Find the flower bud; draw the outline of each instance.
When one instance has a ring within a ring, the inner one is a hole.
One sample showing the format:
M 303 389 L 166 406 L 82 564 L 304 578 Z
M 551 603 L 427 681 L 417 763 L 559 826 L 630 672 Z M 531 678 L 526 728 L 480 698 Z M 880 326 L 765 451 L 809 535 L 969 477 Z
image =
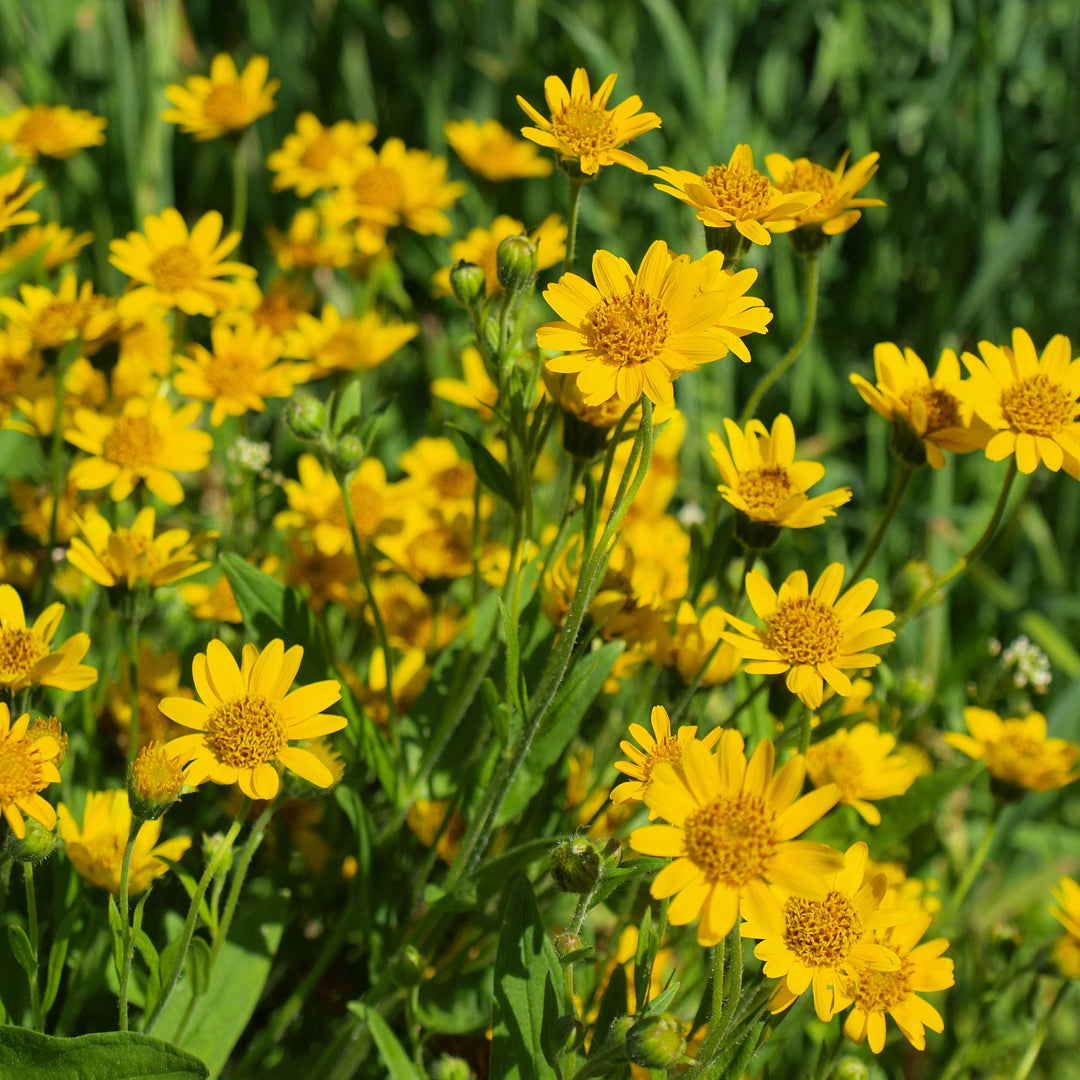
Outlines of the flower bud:
M 486 276 L 482 268 L 475 264 L 461 259 L 450 271 L 450 285 L 455 298 L 461 305 L 467 309 L 471 308 L 484 298 L 486 291 Z
M 936 698 L 936 681 L 930 673 L 919 668 L 911 667 L 903 670 L 899 678 L 898 687 L 901 708 L 908 719 L 923 715 Z
M 496 270 L 498 281 L 503 288 L 509 291 L 519 291 L 529 288 L 535 280 L 537 271 L 537 246 L 524 235 L 506 237 L 499 243 L 496 254 Z
M 647 1016 L 637 1021 L 628 1033 L 626 1043 L 628 1055 L 632 1063 L 648 1068 L 667 1069 L 672 1067 L 682 1058 L 686 1047 L 682 1023 L 672 1014 L 665 1013 L 655 1016 Z
M 906 562 L 894 576 L 891 583 L 892 589 L 892 602 L 897 611 L 908 607 L 921 595 L 933 586 L 937 576 L 925 561 L 912 559 Z M 935 598 L 931 603 L 938 603 L 940 598 Z
M 584 894 L 589 893 L 599 881 L 601 872 L 601 854 L 597 843 L 586 836 L 579 836 L 566 840 L 560 841 L 551 852 L 551 874 L 555 883 L 560 890 L 571 893 Z
M 38 717 L 31 722 L 26 733 L 26 738 L 33 742 L 42 737 L 50 737 L 56 742 L 59 749 L 53 764 L 57 769 L 61 768 L 67 756 L 69 739 L 56 716 L 46 717 Z
M 869 1080 L 870 1073 L 866 1064 L 855 1057 L 843 1057 L 836 1065 L 834 1075 L 837 1080 Z
M 332 456 L 335 468 L 342 473 L 348 473 L 358 467 L 366 455 L 363 443 L 356 435 L 349 434 L 340 438 L 334 447 Z
M 585 1028 L 582 1022 L 575 1016 L 566 1015 L 558 1017 L 541 1038 L 542 1048 L 546 1060 L 553 1065 L 565 1054 L 574 1050 L 582 1043 L 585 1033 Z
M 419 985 L 423 978 L 424 964 L 420 953 L 415 947 L 410 945 L 405 948 L 393 961 L 391 969 L 391 976 L 400 989 L 409 989 Z
M 216 834 L 203 834 L 203 857 L 207 866 L 216 865 L 216 875 L 224 875 L 231 869 L 233 857 L 233 848 L 231 843 L 226 847 L 226 834 L 218 832 Z
M 291 433 L 300 441 L 316 441 L 324 434 L 327 420 L 326 410 L 323 403 L 309 394 L 300 393 L 292 396 L 285 412 L 286 423 Z
M 169 755 L 162 743 L 152 742 L 142 748 L 131 767 L 128 783 L 128 793 L 131 809 L 134 816 L 145 821 L 155 820 L 161 817 L 177 799 L 183 786 L 183 769 L 178 759 Z
M 27 817 L 25 821 L 25 835 L 21 838 L 17 838 L 12 830 L 8 829 L 3 851 L 3 855 L 21 863 L 36 864 L 45 860 L 52 852 L 55 846 L 56 836 L 54 831 L 47 828 L 32 817 Z
M 430 1073 L 432 1080 L 475 1080 L 475 1075 L 468 1064 L 464 1059 L 444 1054 L 433 1065 Z
M 584 948 L 586 944 L 585 940 L 581 935 L 567 931 L 554 936 L 553 943 L 560 959 Z

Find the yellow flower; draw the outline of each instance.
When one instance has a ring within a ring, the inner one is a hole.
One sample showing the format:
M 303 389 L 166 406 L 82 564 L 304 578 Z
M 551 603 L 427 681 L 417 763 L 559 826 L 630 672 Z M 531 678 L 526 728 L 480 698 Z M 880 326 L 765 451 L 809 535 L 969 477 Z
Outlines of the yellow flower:
M 216 321 L 224 325 L 237 326 L 252 321 L 257 328 L 266 328 L 276 340 L 282 342 L 286 334 L 296 329 L 299 316 L 311 312 L 316 297 L 307 290 L 301 281 L 282 276 L 275 279 L 264 292 L 254 281 L 245 281 L 238 284 L 243 298 L 243 306 L 220 313 Z
M 971 377 L 959 386 L 958 393 L 962 401 L 995 432 L 985 446 L 986 458 L 996 462 L 1015 454 L 1016 465 L 1022 473 L 1031 474 L 1042 461 L 1052 472 L 1064 466 L 1076 476 L 1080 454 L 1080 425 L 1075 421 L 1080 409 L 1080 360 L 1073 360 L 1068 336 L 1054 335 L 1039 358 L 1029 333 L 1020 328 L 1013 329 L 1012 348 L 979 342 L 982 360 L 967 351 L 961 357 Z
M 401 530 L 380 540 L 380 549 L 397 567 L 418 583 L 430 589 L 438 590 L 450 581 L 470 575 L 474 567 L 472 513 L 459 512 L 456 516 L 442 515 L 410 500 L 403 504 L 404 515 Z
M 447 816 L 450 812 L 451 801 L 446 799 L 436 800 L 417 799 L 409 806 L 406 821 L 409 828 L 425 847 L 436 845 L 437 856 L 448 864 L 453 863 L 466 830 L 466 823 L 459 811 L 454 810 L 447 823 Z
M 399 456 L 398 465 L 407 475 L 405 491 L 418 492 L 421 501 L 448 519 L 458 513 L 471 514 L 476 483 L 476 471 L 470 460 L 461 457 L 452 441 L 447 438 L 423 437 Z
M 470 345 L 462 350 L 461 359 L 464 381 L 440 376 L 432 381 L 431 390 L 433 395 L 447 401 L 475 410 L 483 421 L 492 417 L 492 409 L 498 402 L 498 388 L 488 373 L 478 349 Z
M 129 589 L 145 586 L 154 587 L 173 583 L 210 567 L 210 562 L 198 561 L 196 550 L 217 532 L 191 534 L 184 529 L 169 529 L 154 537 L 156 511 L 152 507 L 144 507 L 136 516 L 131 527 L 114 527 L 93 507 L 81 518 L 80 525 L 84 538 L 73 537 L 67 554 L 68 562 L 77 567 L 98 583 L 106 587 L 122 585 Z
M 17 238 L 0 250 L 0 275 L 6 274 L 28 260 L 39 257 L 41 266 L 47 270 L 55 269 L 76 258 L 81 250 L 93 240 L 93 233 L 86 231 L 75 236 L 73 229 L 50 222 L 44 225 L 34 225 L 22 231 Z
M 238 73 L 235 63 L 229 54 L 219 53 L 211 61 L 209 78 L 202 75 L 191 75 L 183 85 L 171 84 L 166 87 L 165 94 L 174 107 L 162 111 L 161 120 L 180 125 L 181 130 L 201 142 L 247 128 L 257 119 L 275 109 L 274 95 L 281 82 L 277 79 L 267 79 L 270 64 L 265 56 L 260 55 L 250 58 L 242 73 Z
M 25 205 L 31 197 L 45 186 L 42 180 L 23 186 L 26 170 L 25 166 L 21 166 L 0 175 L 0 235 L 14 225 L 32 224 L 40 220 L 40 214 L 34 210 L 26 209 Z
M 867 1039 L 873 1053 L 880 1053 L 884 1047 L 886 1034 L 885 1013 L 889 1014 L 914 1048 L 925 1051 L 925 1028 L 940 1033 L 945 1028 L 940 1013 L 918 994 L 943 990 L 954 985 L 953 961 L 940 955 L 949 947 L 949 940 L 941 938 L 917 944 L 931 923 L 930 915 L 916 917 L 875 936 L 878 942 L 894 951 L 900 962 L 899 970 L 883 971 L 866 968 L 858 972 L 851 994 L 854 1007 L 844 1023 L 844 1034 L 859 1045 Z M 849 1001 L 838 1003 L 838 1009 L 846 1008 Z
M 110 263 L 138 284 L 120 300 L 121 315 L 137 318 L 153 305 L 180 310 L 187 314 L 212 316 L 235 302 L 236 290 L 232 284 L 219 279 L 227 277 L 254 278 L 257 271 L 241 262 L 222 261 L 240 243 L 241 233 L 235 230 L 222 238 L 223 218 L 218 211 L 210 211 L 203 215 L 189 232 L 186 222 L 175 208 L 168 208 L 159 215 L 148 215 L 144 220 L 144 232 L 129 232 L 126 239 L 114 239 L 110 244 Z
M 844 576 L 844 565 L 833 562 L 822 574 L 811 592 L 805 571 L 798 570 L 789 575 L 777 593 L 759 571 L 751 571 L 746 578 L 746 593 L 756 614 L 766 625 L 762 630 L 729 615 L 729 621 L 736 630 L 722 635 L 747 663 L 745 670 L 751 674 L 787 674 L 786 687 L 812 709 L 820 707 L 825 681 L 840 696 L 848 696 L 854 691 L 847 671 L 876 666 L 881 658 L 865 650 L 885 645 L 895 639 L 895 632 L 884 628 L 896 618 L 893 612 L 886 610 L 865 611 L 879 589 L 876 580 L 864 579 L 839 596 Z
M 500 291 L 496 268 L 497 248 L 506 237 L 523 235 L 526 231 L 523 223 L 506 215 L 499 215 L 488 229 L 478 227 L 470 230 L 465 239 L 450 244 L 450 255 L 455 266 L 458 260 L 476 264 L 484 270 L 487 296 Z M 544 271 L 564 259 L 567 228 L 558 214 L 552 214 L 527 236 L 537 247 L 537 270 Z M 437 270 L 432 279 L 433 293 L 437 295 L 447 295 L 451 292 L 450 281 L 451 265 Z
M 733 729 L 723 731 L 715 756 L 697 740 L 684 746 L 681 771 L 666 761 L 655 766 L 644 803 L 671 825 L 651 825 L 632 831 L 629 845 L 640 854 L 671 857 L 674 861 L 658 873 L 650 891 L 655 899 L 673 897 L 667 917 L 672 925 L 684 925 L 701 916 L 696 939 L 703 946 L 716 945 L 728 932 L 738 919 L 740 898 L 754 896 L 764 903 L 772 902 L 766 881 L 778 883 L 791 891 L 825 896 L 825 877 L 841 867 L 841 854 L 821 844 L 793 840 L 835 805 L 840 790 L 827 786 L 798 799 L 805 775 L 805 759 L 796 754 L 773 775 L 775 755 L 772 741 L 761 739 L 748 763 L 745 756 L 743 736 Z
M 129 798 L 134 804 L 134 812 L 145 820 L 153 820 L 160 817 L 177 799 L 184 785 L 182 766 L 167 754 L 160 742 L 148 742 L 139 752 L 130 769 L 129 782 Z
M 57 349 L 78 337 L 85 343 L 96 341 L 109 331 L 116 322 L 116 312 L 107 298 L 94 295 L 92 282 L 84 282 L 80 288 L 74 273 L 64 276 L 55 294 L 47 287 L 30 284 L 23 284 L 18 291 L 22 302 L 9 297 L 0 298 L 0 312 L 8 318 L 11 324 L 25 332 L 39 349 Z
M 297 329 L 287 334 L 283 350 L 285 355 L 311 361 L 315 368 L 312 377 L 317 378 L 336 371 L 366 371 L 378 366 L 418 334 L 418 324 L 393 321 L 384 322 L 375 311 L 368 311 L 358 318 L 341 316 L 333 305 L 326 304 L 319 319 L 305 313 L 297 316 Z
M 820 525 L 852 498 L 851 488 L 843 487 L 811 498 L 807 491 L 824 477 L 825 469 L 821 463 L 813 461 L 795 461 L 796 442 L 792 421 L 782 412 L 774 419 L 771 432 L 758 420 L 749 420 L 744 431 L 733 421 L 725 419 L 724 424 L 731 452 L 716 432 L 709 432 L 708 441 L 724 482 L 718 488 L 724 499 L 750 521 L 792 528 L 804 528 Z
M 1068 877 L 1064 876 L 1059 880 L 1058 888 L 1052 892 L 1059 907 L 1051 906 L 1049 910 L 1052 916 L 1065 927 L 1066 933 L 1055 942 L 1054 949 L 1055 960 L 1063 974 L 1069 978 L 1080 978 L 1080 884 Z
M 727 614 L 714 604 L 699 615 L 689 601 L 683 600 L 678 607 L 671 649 L 672 661 L 685 685 L 690 685 L 700 674 L 701 686 L 706 687 L 718 685 L 732 679 L 740 667 L 739 657 L 731 644 L 722 640 L 721 635 L 727 625 Z
M 193 697 L 192 691 L 179 685 L 181 676 L 180 654 L 174 649 L 164 649 L 156 653 L 144 641 L 140 641 L 137 656 L 138 712 L 138 738 L 140 748 L 152 741 L 163 741 L 181 733 L 180 729 L 159 710 L 162 698 L 178 695 Z M 121 665 L 118 679 L 110 684 L 106 693 L 107 712 L 121 732 L 118 742 L 124 750 L 127 746 L 132 719 L 129 665 Z
M 281 786 L 275 763 L 279 763 L 317 787 L 329 787 L 334 779 L 329 769 L 311 751 L 288 745 L 289 741 L 329 734 L 347 726 L 345 718 L 322 713 L 341 698 L 339 682 L 327 679 L 289 692 L 302 660 L 303 647 L 296 645 L 286 651 L 281 639 L 273 639 L 261 653 L 252 643 L 243 647 L 242 668 L 222 641 L 215 639 L 194 659 L 192 672 L 200 702 L 178 697 L 164 698 L 160 711 L 176 722 L 197 732 L 168 742 L 167 751 L 187 764 L 184 780 L 193 787 L 208 781 L 226 785 L 238 783 L 244 794 L 253 799 L 273 799 Z
M 238 624 L 243 623 L 243 617 L 237 603 L 227 576 L 223 572 L 212 585 L 201 583 L 187 583 L 180 587 L 179 591 L 182 598 L 191 608 L 191 614 L 194 618 L 210 621 Z
M 688 256 L 672 257 L 664 241 L 655 241 L 648 250 L 636 275 L 627 262 L 602 249 L 594 254 L 592 267 L 595 286 L 575 274 L 566 274 L 544 291 L 544 298 L 563 320 L 545 324 L 536 331 L 539 347 L 565 352 L 547 361 L 549 371 L 575 374 L 586 405 L 599 405 L 614 396 L 633 402 L 644 392 L 657 405 L 673 404 L 672 379 L 726 353 L 728 348 L 717 326 L 727 300 L 721 291 L 700 292 L 701 285 L 719 262 L 718 252 L 692 262 Z
M 898 862 L 887 862 L 879 863 L 871 860 L 867 874 L 883 873 L 889 886 L 882 906 L 889 908 L 901 907 L 907 910 L 912 917 L 935 916 L 943 907 L 940 900 L 934 893 L 940 886 L 936 879 L 909 878 L 903 864 Z
M 29 481 L 12 481 L 8 481 L 10 497 L 18 515 L 20 527 L 43 544 L 47 543 L 52 533 L 54 497 L 50 484 L 39 484 Z M 81 505 L 76 489 L 69 483 L 61 490 L 59 507 L 56 516 L 56 530 L 55 539 L 61 543 L 67 543 L 80 529 L 75 513 Z
M 553 163 L 539 155 L 534 146 L 517 138 L 494 119 L 487 119 L 480 123 L 470 118 L 462 121 L 447 121 L 442 128 L 447 141 L 467 167 L 487 179 L 495 182 L 513 179 L 548 176 L 553 170 Z
M 863 157 L 850 168 L 845 170 L 848 155 L 846 151 L 835 169 L 829 169 L 804 157 L 793 161 L 780 153 L 766 154 L 765 162 L 775 185 L 782 193 L 818 192 L 821 200 L 795 216 L 796 228 L 815 227 L 828 237 L 848 231 L 861 217 L 861 208 L 887 205 L 882 200 L 870 198 L 856 198 L 857 193 L 866 185 L 877 170 L 880 154 L 873 152 Z
M 325 266 L 339 269 L 349 266 L 354 257 L 355 247 L 352 233 L 340 228 L 329 228 L 324 230 L 324 224 L 319 212 L 310 208 L 302 208 L 295 214 L 285 235 L 272 228 L 267 230 L 271 249 L 278 264 L 285 271 L 310 269 Z
M 34 393 L 40 381 L 42 360 L 39 352 L 33 348 L 29 336 L 17 328 L 0 329 L 0 416 L 4 427 L 14 426 L 11 422 L 11 414 L 19 398 Z
M 66 608 L 60 602 L 49 605 L 37 618 L 31 627 L 27 627 L 23 605 L 19 595 L 11 585 L 3 584 L 0 588 L 0 685 L 12 693 L 31 686 L 48 686 L 63 690 L 78 691 L 96 683 L 98 677 L 95 668 L 81 663 L 89 648 L 91 638 L 84 632 L 78 632 L 54 650 L 50 646 Z
M 865 842 L 857 842 L 844 854 L 843 865 L 825 885 L 825 896 L 805 896 L 788 889 L 752 893 L 743 899 L 741 936 L 759 940 L 753 954 L 764 962 L 764 976 L 779 980 L 768 1005 L 773 1014 L 783 1011 L 811 986 L 816 1015 L 822 1022 L 828 1022 L 853 994 L 861 971 L 896 972 L 901 964 L 894 950 L 873 940 L 873 931 L 908 920 L 902 910 L 880 910 L 887 886 L 884 875 L 867 875 L 868 848 Z
M 881 821 L 881 813 L 871 802 L 903 794 L 923 772 L 916 761 L 894 752 L 898 741 L 893 735 L 881 732 L 875 722 L 866 722 L 855 725 L 851 730 L 842 730 L 811 745 L 807 753 L 807 772 L 815 787 L 835 783 L 841 790 L 840 802 L 853 807 L 869 825 L 878 825 Z
M 56 824 L 56 814 L 53 808 L 40 794 L 52 783 L 59 783 L 61 779 L 55 762 L 60 752 L 58 741 L 49 734 L 29 734 L 30 714 L 24 714 L 12 726 L 8 705 L 0 702 L 0 812 L 16 838 L 22 839 L 26 834 L 24 813 L 51 830 Z
M 735 228 L 742 237 L 754 244 L 770 245 L 773 233 L 789 232 L 796 227 L 796 218 L 820 201 L 821 195 L 813 191 L 783 192 L 769 181 L 768 177 L 754 167 L 752 151 L 747 144 L 738 144 L 727 164 L 712 164 L 703 175 L 665 166 L 651 171 L 650 175 L 658 177 L 664 182 L 653 185 L 659 190 L 673 196 L 694 208 L 706 228 L 718 229 Z
M 309 606 L 316 612 L 322 611 L 328 603 L 337 603 L 352 615 L 358 615 L 364 601 L 364 591 L 359 579 L 359 568 L 350 548 L 329 556 L 320 552 L 307 534 L 292 534 L 287 539 L 287 557 L 283 566 L 286 583 L 295 587 L 304 587 Z
M 103 144 L 105 140 L 104 129 L 107 124 L 107 118 L 96 116 L 85 110 L 73 110 L 66 106 L 33 105 L 21 107 L 0 120 L 0 145 L 11 145 L 18 156 L 33 161 L 42 156 L 60 159 L 69 157 L 86 148 Z
M 141 480 L 153 494 L 174 506 L 183 501 L 183 489 L 175 473 L 203 471 L 207 466 L 214 440 L 207 432 L 189 429 L 201 412 L 201 405 L 194 402 L 175 411 L 163 397 L 156 397 L 148 402 L 142 399 L 128 399 L 120 416 L 103 415 L 84 408 L 76 411 L 73 428 L 65 433 L 67 440 L 93 456 L 76 463 L 70 471 L 70 480 L 81 490 L 93 490 L 108 486 L 114 502 L 128 497 Z
M 432 600 L 415 582 L 400 573 L 376 578 L 371 582 L 373 603 L 378 606 L 389 642 L 400 649 L 416 647 L 428 652 L 436 652 L 450 643 L 464 624 L 464 619 L 458 607 L 442 604 L 436 621 Z M 374 631 L 374 617 L 371 604 L 366 604 L 364 610 L 365 620 Z
M 961 374 L 959 361 L 953 349 L 943 349 L 935 374 L 931 376 L 922 360 L 908 347 L 902 351 L 894 343 L 879 343 L 874 347 L 875 386 L 859 374 L 848 376 L 864 401 L 880 415 L 894 425 L 893 443 L 902 458 L 914 465 L 920 464 L 923 457 L 936 470 L 945 466 L 943 449 L 953 453 L 966 453 L 984 446 L 990 433 L 985 424 L 978 420 L 965 419 L 961 398 Z
M 620 748 L 630 761 L 616 761 L 614 768 L 631 779 L 616 786 L 610 794 L 614 803 L 643 802 L 651 784 L 654 767 L 662 762 L 669 762 L 677 767 L 682 764 L 686 745 L 696 739 L 697 725 L 682 725 L 673 736 L 667 711 L 663 706 L 655 706 L 651 713 L 652 734 L 642 725 L 634 723 L 629 726 L 629 732 L 642 749 L 627 740 L 620 741 Z M 722 735 L 722 729 L 716 728 L 698 741 L 708 750 L 712 750 Z M 659 815 L 653 809 L 650 813 L 651 821 Z
M 963 714 L 969 734 L 946 732 L 944 738 L 948 744 L 977 760 L 984 760 L 991 775 L 998 779 L 1032 791 L 1049 791 L 1065 786 L 1080 776 L 1080 770 L 1075 768 L 1080 757 L 1080 746 L 1061 738 L 1047 738 L 1046 720 L 1042 713 L 1032 712 L 1022 718 L 1002 718 L 992 710 L 968 706 Z
M 719 295 L 711 298 L 719 303 L 722 296 L 723 306 L 714 327 L 720 335 L 726 347 L 723 356 L 729 349 L 743 362 L 749 363 L 752 355 L 742 339 L 752 333 L 766 334 L 774 313 L 760 299 L 746 294 L 758 279 L 758 271 L 750 268 L 739 271 L 724 269 L 722 255 L 712 261 L 709 272 L 700 287 L 702 292 Z
M 96 887 L 105 888 L 116 897 L 119 893 L 123 858 L 132 823 L 132 815 L 126 790 L 88 791 L 81 825 L 77 823 L 68 807 L 62 803 L 58 806 L 59 826 L 67 857 L 80 877 Z M 169 872 L 171 862 L 178 862 L 192 845 L 190 837 L 179 835 L 159 844 L 164 819 L 160 819 L 143 823 L 136 836 L 129 871 L 129 895 L 134 896 L 146 891 L 155 879 Z
M 432 670 L 426 663 L 424 649 L 409 646 L 395 658 L 391 689 L 395 707 L 395 714 L 398 719 L 407 714 L 429 680 Z M 389 717 L 386 697 L 387 671 L 385 656 L 381 647 L 376 647 L 372 653 L 366 679 L 358 682 L 352 688 L 357 699 L 376 725 L 386 729 Z M 348 679 L 351 669 L 344 669 L 341 674 Z
M 583 67 L 574 71 L 570 91 L 558 76 L 546 77 L 544 87 L 550 119 L 545 117 L 518 94 L 516 101 L 537 126 L 521 128 L 521 134 L 534 143 L 554 149 L 561 163 L 571 163 L 586 176 L 594 175 L 604 166 L 618 163 L 638 172 L 648 171 L 645 161 L 619 148 L 643 133 L 661 126 L 661 119 L 656 113 L 641 113 L 641 98 L 634 94 L 609 111 L 607 105 L 617 78 L 617 74 L 609 74 L 595 93 L 591 93 L 588 75 Z
M 55 377 L 51 370 L 29 377 L 15 398 L 16 409 L 27 419 L 25 423 L 12 419 L 7 426 L 34 436 L 50 436 L 55 426 L 56 412 Z M 67 367 L 64 377 L 64 405 L 62 429 L 67 432 L 79 408 L 99 409 L 104 407 L 109 397 L 109 388 L 103 372 L 94 368 L 86 357 L 79 357 Z
M 302 197 L 310 196 L 318 190 L 334 186 L 335 165 L 350 162 L 358 148 L 368 146 L 375 137 L 376 126 L 367 120 L 356 122 L 343 119 L 326 128 L 311 112 L 302 112 L 296 119 L 295 132 L 286 136 L 280 148 L 272 152 L 267 159 L 267 167 L 276 174 L 272 183 L 272 190 L 280 191 L 292 188 Z

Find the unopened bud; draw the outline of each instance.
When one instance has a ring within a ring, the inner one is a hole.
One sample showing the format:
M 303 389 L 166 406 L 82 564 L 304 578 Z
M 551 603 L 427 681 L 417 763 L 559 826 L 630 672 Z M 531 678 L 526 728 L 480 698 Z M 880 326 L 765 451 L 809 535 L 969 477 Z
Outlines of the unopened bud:
M 3 850 L 3 855 L 21 863 L 37 864 L 47 859 L 54 849 L 56 840 L 55 832 L 31 817 L 26 817 L 25 822 L 25 833 L 22 838 L 16 837 L 12 829 L 8 830 Z
M 142 748 L 131 767 L 128 783 L 128 792 L 131 809 L 135 817 L 148 821 L 159 819 L 177 799 L 183 786 L 183 768 L 176 757 L 171 757 L 161 743 L 151 742 Z
M 563 1055 L 576 1049 L 584 1039 L 585 1027 L 577 1017 L 566 1015 L 557 1018 L 541 1037 L 542 1050 L 547 1061 L 554 1066 Z
M 894 576 L 891 583 L 892 591 L 892 605 L 897 610 L 907 609 L 915 600 L 933 587 L 936 577 L 930 566 L 922 560 L 908 560 Z
M 935 699 L 936 681 L 930 673 L 920 668 L 905 668 L 901 674 L 898 685 L 900 704 L 906 716 L 911 718 L 923 715 Z
M 674 1066 L 683 1056 L 686 1046 L 682 1023 L 672 1014 L 665 1013 L 655 1016 L 647 1016 L 641 1019 L 632 1027 L 627 1036 L 626 1046 L 631 1062 L 646 1068 L 668 1069 Z
M 26 733 L 26 738 L 32 742 L 43 737 L 50 737 L 57 743 L 58 753 L 51 763 L 58 769 L 61 768 L 67 756 L 69 739 L 56 716 L 35 718 L 30 724 Z
M 473 263 L 461 259 L 450 271 L 450 284 L 454 296 L 459 303 L 467 309 L 471 308 L 484 298 L 486 291 L 486 275 L 481 267 Z
M 584 948 L 586 943 L 582 936 L 568 931 L 564 931 L 554 937 L 553 942 L 557 953 L 560 958 L 568 956 Z
M 356 435 L 349 434 L 344 436 L 337 441 L 333 451 L 333 459 L 335 467 L 342 473 L 348 473 L 358 467 L 366 455 L 363 443 Z
M 870 1073 L 866 1064 L 855 1057 L 843 1057 L 836 1065 L 834 1075 L 837 1080 L 869 1080 Z
M 589 893 L 599 881 L 601 869 L 601 856 L 599 848 L 595 841 L 585 836 L 579 836 L 566 840 L 560 841 L 551 852 L 551 874 L 555 883 L 560 890 L 571 893 L 584 894 Z
M 325 431 L 327 418 L 324 404 L 309 394 L 294 394 L 290 400 L 285 412 L 286 423 L 293 436 L 302 441 L 314 441 L 320 438 Z
M 433 1065 L 430 1073 L 432 1080 L 475 1080 L 475 1075 L 465 1059 L 444 1054 Z
M 496 270 L 498 281 L 503 288 L 509 291 L 518 291 L 531 287 L 535 279 L 537 271 L 537 246 L 524 235 L 506 237 L 499 243 L 496 254 Z
M 409 989 L 419 985 L 423 978 L 424 964 L 420 953 L 415 947 L 409 945 L 392 961 L 391 974 L 395 983 L 402 989 Z
M 203 857 L 207 866 L 215 865 L 215 875 L 225 875 L 232 867 L 233 851 L 232 843 L 226 844 L 226 834 L 219 832 L 203 835 Z

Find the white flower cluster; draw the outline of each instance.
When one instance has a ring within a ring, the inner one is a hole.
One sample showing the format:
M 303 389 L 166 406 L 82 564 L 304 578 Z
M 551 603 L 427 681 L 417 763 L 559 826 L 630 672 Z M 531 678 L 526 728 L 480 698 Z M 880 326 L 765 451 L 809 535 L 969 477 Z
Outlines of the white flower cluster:
M 1001 653 L 1002 664 L 1006 670 L 1012 669 L 1012 682 L 1016 688 L 1021 689 L 1030 686 L 1036 695 L 1046 693 L 1052 680 L 1052 676 L 1049 659 L 1040 647 L 1030 641 L 1026 635 L 1021 635 L 1009 644 Z

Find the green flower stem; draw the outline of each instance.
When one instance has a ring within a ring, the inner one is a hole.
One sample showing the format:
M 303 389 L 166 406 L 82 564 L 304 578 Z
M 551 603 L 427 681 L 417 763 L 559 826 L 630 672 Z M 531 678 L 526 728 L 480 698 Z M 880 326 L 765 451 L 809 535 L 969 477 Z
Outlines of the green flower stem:
M 1046 1011 L 1039 1021 L 1028 1048 L 1018 1064 L 1013 1076 L 1013 1080 L 1026 1080 L 1030 1073 L 1037 1059 L 1049 1030 L 1050 1024 L 1055 1013 L 1070 985 L 1069 981 L 1063 981 L 1058 988 Z
M 143 823 L 142 819 L 133 813 L 121 866 L 119 901 L 119 907 L 122 923 L 122 969 L 119 975 L 119 1031 L 124 1032 L 129 1031 L 128 997 L 133 945 L 129 906 L 129 889 L 132 855 L 137 835 Z
M 988 855 L 994 841 L 999 821 L 998 807 L 996 805 L 993 815 L 976 849 L 968 860 L 963 874 L 938 919 L 938 926 L 947 927 L 958 912 L 976 880 Z
M 140 733 L 140 711 L 138 669 L 139 621 L 136 593 L 128 592 L 128 611 L 127 658 L 129 673 L 129 685 L 131 716 L 129 725 L 127 753 L 127 763 L 129 771 L 138 753 Z
M 190 905 L 180 941 L 180 947 L 168 978 L 163 988 L 162 994 L 145 1027 L 147 1034 L 152 1032 L 179 981 L 187 954 L 199 917 L 199 909 L 211 882 L 217 874 L 245 822 L 251 807 L 251 800 L 245 795 L 239 811 L 215 856 L 208 864 L 198 884 Z
M 726 937 L 713 948 L 712 1001 L 707 1034 L 697 1054 L 699 1064 L 685 1073 L 685 1080 L 694 1080 L 706 1074 L 729 1033 L 738 1008 L 742 987 L 742 949 L 738 921 Z
M 566 251 L 563 266 L 563 273 L 573 272 L 575 264 L 576 239 L 579 211 L 580 195 L 586 181 L 585 177 L 577 178 L 568 176 L 568 185 L 567 228 Z
M 813 710 L 804 705 L 799 718 L 799 753 L 805 756 L 810 746 L 811 740 Z
M 847 585 L 855 583 L 866 569 L 879 547 L 903 499 L 911 480 L 915 473 L 915 468 L 903 461 L 898 461 L 898 467 L 886 506 L 875 530 L 860 561 L 847 579 Z
M 233 200 L 230 230 L 243 232 L 246 221 L 248 202 L 248 182 L 246 152 L 246 138 L 242 136 L 237 140 L 233 149 Z
M 34 965 L 33 971 L 28 974 L 33 1030 L 39 1032 L 44 1031 L 38 968 L 39 942 L 39 928 L 33 868 L 32 863 L 26 862 L 23 866 L 28 922 L 28 934 Z
M 747 599 L 746 584 L 747 575 L 753 570 L 757 558 L 758 552 L 752 549 L 746 549 L 736 595 L 737 599 L 734 613 L 737 618 L 745 605 Z
M 810 255 L 806 257 L 805 314 L 804 323 L 800 335 L 777 366 L 763 377 L 753 391 L 739 417 L 739 426 L 743 427 L 752 418 L 765 395 L 778 380 L 785 374 L 802 352 L 813 334 L 817 315 L 820 262 L 817 255 Z

